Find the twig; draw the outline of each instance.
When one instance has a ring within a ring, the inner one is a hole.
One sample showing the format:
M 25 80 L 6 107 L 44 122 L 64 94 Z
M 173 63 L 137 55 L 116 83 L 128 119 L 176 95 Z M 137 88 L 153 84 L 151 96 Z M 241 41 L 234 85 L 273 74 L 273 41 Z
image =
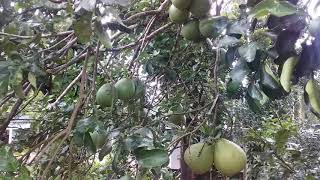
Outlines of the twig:
M 137 13 L 133 15 L 122 21 L 122 22 L 126 24 L 130 24 L 134 23 L 134 20 L 136 20 L 141 17 L 145 16 L 154 15 L 161 13 L 169 3 L 171 1 L 169 0 L 165 0 L 159 7 L 157 10 L 144 11 L 144 12 Z
M 0 32 L 0 36 L 5 36 L 17 38 L 24 39 L 32 39 L 36 37 L 37 36 L 24 36 L 13 34 L 8 33 Z M 74 32 L 73 29 L 72 31 L 68 31 L 62 32 L 55 34 L 46 34 L 41 36 L 41 38 L 45 38 L 59 36 L 63 36 Z
M 62 145 L 69 136 L 74 125 L 76 121 L 76 118 L 81 108 L 85 98 L 85 89 L 87 77 L 86 71 L 88 59 L 89 57 L 89 50 L 88 48 L 86 55 L 87 53 L 83 67 L 82 72 L 80 89 L 80 93 L 79 98 L 76 105 L 74 110 L 71 116 L 70 120 L 66 129 L 65 130 L 65 135 L 56 149 L 53 154 L 52 157 L 44 171 L 41 178 L 43 180 L 45 179 L 51 165 L 56 156 L 60 149 Z
M 149 40 L 151 39 L 159 33 L 170 27 L 170 26 L 174 24 L 175 23 L 169 22 L 171 23 L 168 23 L 154 31 L 147 36 L 145 40 Z M 134 42 L 120 47 L 108 49 L 108 51 L 120 51 L 124 49 L 131 48 L 141 43 L 143 41 L 141 40 Z
M 57 106 L 59 102 L 67 93 L 76 83 L 80 80 L 82 73 L 78 73 L 80 74 L 75 78 L 73 80 L 64 90 L 54 102 L 49 104 L 48 107 L 50 109 L 57 107 Z
M 170 147 L 178 142 L 185 137 L 194 133 L 199 130 L 206 121 L 207 120 L 203 120 L 195 129 L 189 132 L 187 132 L 181 136 L 177 138 L 168 145 L 167 149 L 171 148 Z M 213 102 L 213 105 L 211 106 L 211 110 L 216 107 L 217 102 L 219 98 L 219 96 L 216 96 L 216 97 Z M 209 113 L 211 113 L 210 110 Z
M 56 47 L 60 44 L 68 39 L 72 36 L 73 36 L 74 33 L 70 33 L 69 35 L 58 42 L 50 47 L 47 48 L 40 51 L 39 52 L 39 53 L 47 51 L 52 49 Z
M 93 108 L 93 113 L 96 118 L 97 106 L 95 104 L 95 98 L 97 90 L 96 80 L 97 78 L 97 70 L 99 58 L 99 50 L 100 46 L 100 42 L 99 40 L 96 48 L 95 57 L 95 59 L 93 65 L 93 73 L 92 92 Z
M 88 52 L 86 52 L 87 48 L 86 48 L 81 52 L 80 52 L 78 56 L 75 57 L 69 61 L 67 63 L 57 67 L 53 69 L 47 70 L 48 73 L 53 74 L 58 74 L 60 72 L 64 70 L 70 66 L 78 62 L 82 59 L 86 57 Z M 90 55 L 90 52 L 89 53 Z
M 0 127 L 0 134 L 3 134 L 6 129 L 10 123 L 12 119 L 12 117 L 13 119 L 15 115 L 16 117 L 16 114 L 19 108 L 23 102 L 23 99 L 19 98 L 14 105 L 11 110 L 7 118 L 2 124 Z M 26 95 L 28 94 L 31 88 L 31 84 L 29 84 L 25 90 L 24 93 Z

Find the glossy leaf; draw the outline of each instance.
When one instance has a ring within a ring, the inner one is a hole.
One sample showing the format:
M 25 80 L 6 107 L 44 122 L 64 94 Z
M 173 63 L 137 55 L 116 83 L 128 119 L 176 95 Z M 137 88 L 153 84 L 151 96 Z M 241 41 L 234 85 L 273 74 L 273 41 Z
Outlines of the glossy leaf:
M 136 157 L 140 166 L 143 168 L 150 168 L 159 167 L 163 165 L 169 161 L 169 157 L 168 156 L 167 151 L 166 151 L 162 149 L 155 149 L 149 150 L 139 149 L 136 153 Z
M 247 44 L 246 44 L 238 48 L 239 55 L 248 62 L 251 62 L 255 60 L 256 53 L 257 49 L 257 44 L 256 42 L 252 42 Z

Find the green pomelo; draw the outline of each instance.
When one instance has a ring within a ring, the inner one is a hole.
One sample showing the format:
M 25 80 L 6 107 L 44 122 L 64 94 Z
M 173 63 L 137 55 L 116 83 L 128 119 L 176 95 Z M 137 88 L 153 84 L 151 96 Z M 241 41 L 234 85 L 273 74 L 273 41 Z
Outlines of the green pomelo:
M 185 163 L 189 166 L 192 171 L 197 174 L 203 174 L 209 171 L 211 168 L 213 164 L 213 147 L 210 145 L 203 143 L 198 143 L 192 145 L 186 149 L 184 155 L 184 159 Z
M 131 98 L 135 95 L 135 82 L 130 79 L 124 78 L 120 80 L 115 84 L 115 88 L 117 92 L 118 98 L 122 100 L 127 100 Z
M 173 5 L 171 5 L 169 9 L 169 17 L 171 21 L 178 24 L 182 24 L 188 21 L 189 17 L 189 12 L 185 10 L 181 10 L 177 8 Z
M 241 147 L 234 143 L 228 140 L 222 138 L 222 139 L 218 140 L 214 146 L 214 165 L 218 171 L 222 174 L 226 176 L 232 176 L 238 173 L 245 168 L 247 159 L 245 153 Z
M 98 89 L 96 96 L 96 100 L 97 104 L 101 106 L 102 107 L 108 107 L 112 106 L 113 103 L 116 96 L 115 88 L 111 85 L 111 84 L 107 83 L 103 85 Z
M 181 125 L 182 122 L 185 122 L 185 116 L 183 114 L 175 115 L 170 115 L 170 114 L 181 113 L 183 112 L 183 108 L 181 104 L 179 104 L 179 105 L 170 109 L 168 113 L 169 113 L 169 117 L 169 121 L 177 125 Z
M 195 16 L 199 18 L 206 16 L 209 12 L 211 8 L 211 0 L 193 0 L 190 7 L 190 12 Z
M 320 114 L 320 88 L 317 82 L 318 81 L 313 80 L 309 80 L 306 85 L 305 90 L 308 96 L 310 104 L 312 108 L 316 113 Z
M 199 24 L 199 29 L 201 33 L 204 37 L 214 37 L 214 38 L 220 35 L 225 28 L 226 28 L 227 24 L 227 18 L 223 16 L 214 16 L 216 17 L 212 17 L 201 20 Z
M 91 138 L 97 149 L 101 148 L 105 143 L 106 139 L 106 135 L 104 133 L 96 131 L 95 131 L 91 133 L 90 134 Z
M 292 75 L 295 69 L 295 67 L 298 61 L 297 57 L 290 57 L 285 61 L 283 65 L 281 74 L 280 79 L 280 83 L 285 91 L 288 92 L 292 91 L 291 90 L 292 85 L 291 78 L 292 80 Z
M 183 26 L 181 30 L 181 34 L 185 39 L 194 41 L 198 41 L 201 37 L 201 35 L 199 29 L 199 21 L 193 20 L 195 21 L 192 21 L 184 25 Z
M 173 5 L 179 9 L 184 10 L 190 9 L 189 8 L 192 0 L 171 0 Z

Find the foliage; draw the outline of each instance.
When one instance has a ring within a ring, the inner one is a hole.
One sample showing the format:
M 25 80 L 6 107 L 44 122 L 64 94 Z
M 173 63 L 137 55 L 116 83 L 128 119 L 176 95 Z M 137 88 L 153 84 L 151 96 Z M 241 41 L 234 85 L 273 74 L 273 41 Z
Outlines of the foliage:
M 185 169 L 175 170 L 169 168 L 169 157 L 180 141 L 183 151 L 191 144 L 200 142 L 213 143 L 221 137 L 235 141 L 246 150 L 250 167 L 243 173 L 254 179 L 261 178 L 264 170 L 269 177 L 298 178 L 319 178 L 317 171 L 306 170 L 317 166 L 312 153 L 320 149 L 311 145 L 308 141 L 312 135 L 306 133 L 307 125 L 319 116 L 316 110 L 319 99 L 316 86 L 312 86 L 312 91 L 305 87 L 308 81 L 317 82 L 319 78 L 320 52 L 319 18 L 311 16 L 302 3 L 291 0 L 287 1 L 269 0 L 241 2 L 225 1 L 212 4 L 210 17 L 200 18 L 190 15 L 194 31 L 198 32 L 195 42 L 182 37 L 187 26 L 171 22 L 168 13 L 171 1 L 87 0 L 68 1 L 64 0 L 3 0 L 0 4 L 0 137 L 0 175 L 6 178 L 51 178 L 93 179 L 97 178 L 118 179 L 126 175 L 138 179 L 174 179 L 181 173 L 184 178 Z M 96 102 L 97 89 L 108 82 L 111 88 L 125 78 L 130 82 L 130 95 L 120 99 L 113 93 L 115 99 L 104 108 Z M 17 141 L 9 145 L 5 141 L 4 130 L 24 117 L 31 127 L 20 131 L 15 137 Z M 98 146 L 93 137 L 92 132 L 102 133 L 104 142 Z M 169 118 L 181 114 L 182 122 L 172 123 Z M 297 64 L 290 66 L 284 63 L 292 57 L 296 58 Z M 215 174 L 217 179 L 223 177 L 213 169 L 209 172 Z M 291 144 L 305 146 L 308 152 Z M 210 38 L 200 36 L 200 31 Z M 171 111 L 179 106 L 178 112 Z M 199 29 L 204 24 L 207 29 Z M 303 112 L 307 108 L 311 113 Z

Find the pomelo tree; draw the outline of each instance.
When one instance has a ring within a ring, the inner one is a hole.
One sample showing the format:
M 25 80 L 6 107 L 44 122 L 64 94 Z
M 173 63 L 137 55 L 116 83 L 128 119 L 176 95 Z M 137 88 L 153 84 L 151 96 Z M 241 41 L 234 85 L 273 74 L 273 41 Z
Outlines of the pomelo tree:
M 243 179 L 279 178 L 284 179 L 320 179 L 318 156 L 320 135 L 318 121 L 320 117 L 320 80 L 319 76 L 320 60 L 320 32 L 319 1 L 280 0 L 217 1 L 207 0 L 167 0 L 155 1 L 149 0 L 1 0 L 0 8 L 0 179 L 184 179 L 222 179 L 228 177 Z M 26 129 L 16 128 L 22 121 L 31 126 Z M 179 151 L 181 161 L 174 161 L 173 153 Z M 178 163 L 179 168 L 172 168 L 172 162 Z M 15 133 L 8 136 L 9 129 L 15 129 Z

